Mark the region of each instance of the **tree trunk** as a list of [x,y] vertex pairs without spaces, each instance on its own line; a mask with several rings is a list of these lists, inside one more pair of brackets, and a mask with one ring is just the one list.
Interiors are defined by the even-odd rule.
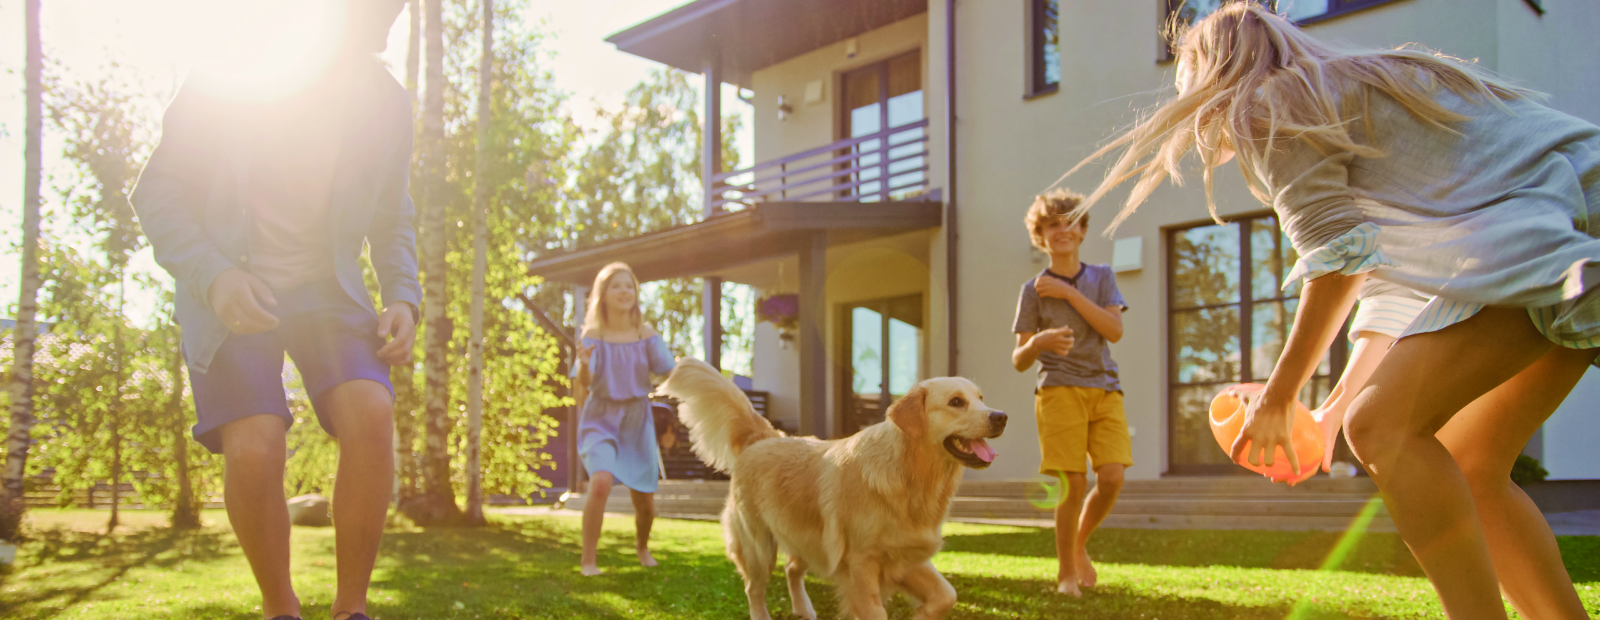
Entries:
[[[391,378],[395,391],[395,476],[393,497],[398,507],[418,495],[419,464],[414,453],[416,434],[416,411],[418,398],[415,387],[415,362],[392,368]],[[422,10],[419,0],[408,0],[409,28],[405,80],[405,86],[410,97],[413,114],[418,100],[418,75],[420,63],[421,18]]]
[[19,300],[13,337],[13,360],[9,433],[7,439],[3,489],[0,493],[0,539],[15,540],[16,527],[24,507],[24,480],[33,424],[33,361],[37,326],[35,321],[37,292],[40,286],[37,251],[39,243],[40,213],[42,102],[41,70],[42,66],[42,49],[40,35],[40,0],[24,0],[26,29],[24,163]]
[[199,504],[194,497],[189,458],[189,431],[183,409],[186,376],[180,347],[175,349],[169,359],[168,374],[172,381],[172,389],[167,406],[169,419],[173,424],[171,436],[176,479],[178,490],[175,498],[171,520],[173,528],[181,530],[196,529],[200,527]]
[[451,338],[451,322],[446,312],[448,267],[446,255],[449,232],[447,226],[448,189],[445,185],[444,74],[444,52],[442,0],[423,0],[424,12],[425,86],[423,106],[423,190],[425,207],[423,261],[425,347],[424,351],[425,389],[424,417],[426,426],[423,470],[424,488],[420,504],[408,513],[419,523],[437,523],[459,519],[460,514],[451,485],[448,443],[450,424],[448,412],[449,390],[448,346]]
[[467,472],[467,521],[473,524],[483,524],[482,474],[480,461],[483,399],[483,335],[487,240],[487,211],[491,188],[485,180],[488,176],[488,144],[490,131],[493,52],[493,0],[482,0],[482,36],[479,81],[476,156],[474,179],[473,232],[474,252],[469,345]]
[[120,267],[117,271],[119,278],[119,294],[116,321],[113,331],[114,381],[111,392],[111,404],[107,411],[109,418],[112,449],[111,476],[111,506],[107,529],[108,534],[112,534],[119,525],[120,511],[120,478],[122,474],[122,445],[121,426],[123,410],[121,395],[124,379],[125,345],[123,341],[123,315],[125,303],[125,273]]

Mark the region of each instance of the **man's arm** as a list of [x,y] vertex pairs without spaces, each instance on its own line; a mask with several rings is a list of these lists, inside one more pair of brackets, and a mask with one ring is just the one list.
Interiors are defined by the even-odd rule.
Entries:
[[1052,297],[1066,300],[1085,320],[1091,327],[1108,341],[1114,343],[1119,342],[1123,334],[1122,313],[1123,308],[1119,305],[1104,307],[1099,306],[1075,287],[1052,277],[1042,276],[1035,281],[1035,288],[1040,297]]
[[414,319],[421,302],[421,291],[418,281],[418,264],[414,226],[415,206],[408,193],[409,175],[413,144],[412,128],[408,114],[402,127],[397,127],[394,131],[403,131],[403,138],[387,164],[386,179],[380,193],[367,239],[370,245],[370,257],[380,285],[383,306],[387,308],[401,302],[409,304]]
[[208,291],[217,276],[235,265],[205,233],[202,227],[205,194],[220,162],[213,141],[217,137],[223,114],[220,104],[186,84],[178,92],[164,113],[160,141],[151,154],[129,197],[143,231],[151,242],[154,260],[176,280],[184,284],[200,303],[210,306]]

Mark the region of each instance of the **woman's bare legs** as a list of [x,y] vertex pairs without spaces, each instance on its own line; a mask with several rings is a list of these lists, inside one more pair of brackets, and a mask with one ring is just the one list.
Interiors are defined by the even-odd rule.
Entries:
[[[1524,309],[1489,307],[1465,321],[1436,332],[1412,336],[1397,343],[1357,397],[1346,423],[1347,437],[1379,487],[1399,531],[1439,594],[1446,613],[1452,618],[1506,618],[1496,577],[1466,477],[1435,434],[1458,412],[1539,360],[1556,347],[1534,329]],[[1485,441],[1511,441],[1503,437],[1485,437]],[[1516,395],[1519,403],[1528,395]]]
[[1538,508],[1508,476],[1521,449],[1579,381],[1597,352],[1556,347],[1523,371],[1467,406],[1436,434],[1462,470],[1469,485],[1502,591],[1522,617],[1540,619],[1583,619],[1588,617],[1565,569],[1554,536]]
[[602,526],[606,504],[613,484],[613,476],[608,472],[601,471],[594,474],[591,478],[588,492],[585,498],[582,523],[582,554],[580,560],[580,572],[587,577],[600,574],[597,564],[597,548]]
[[1355,333],[1355,341],[1349,361],[1342,375],[1322,405],[1311,414],[1318,422],[1323,432],[1325,450],[1321,467],[1324,472],[1330,472],[1336,438],[1354,399],[1383,359],[1395,339],[1387,335],[1369,331],[1363,331]]
[[653,494],[640,492],[630,489],[630,494],[636,515],[636,553],[642,566],[651,567],[658,565],[649,550],[649,538],[655,515],[653,500]]

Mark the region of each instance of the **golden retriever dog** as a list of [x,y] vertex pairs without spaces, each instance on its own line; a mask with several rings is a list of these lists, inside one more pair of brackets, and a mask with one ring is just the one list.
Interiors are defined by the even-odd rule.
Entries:
[[942,619],[954,606],[957,594],[930,561],[942,545],[941,525],[965,468],[985,469],[997,455],[985,440],[1003,434],[1007,415],[985,406],[978,387],[965,378],[936,378],[919,382],[887,411],[887,421],[867,427],[851,437],[833,441],[787,436],[755,413],[744,393],[715,369],[699,360],[682,359],[659,391],[680,399],[679,416],[689,428],[693,450],[708,464],[731,475],[730,492],[721,518],[727,554],[743,577],[751,620],[769,620],[765,592],[779,549],[787,555],[786,576],[795,615],[816,620],[816,613],[804,588],[803,577],[809,570],[834,582],[844,611],[860,620],[886,619],[884,603],[899,590],[920,602],[915,619]]

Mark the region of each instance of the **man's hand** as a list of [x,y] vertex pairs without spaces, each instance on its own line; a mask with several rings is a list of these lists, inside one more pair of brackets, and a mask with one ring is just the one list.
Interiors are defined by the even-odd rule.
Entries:
[[229,268],[217,275],[209,286],[208,295],[213,311],[233,334],[252,334],[268,331],[277,327],[279,319],[262,307],[274,307],[278,304],[269,287],[257,277],[237,268]]
[[1034,282],[1036,293],[1042,298],[1050,298],[1069,299],[1071,294],[1078,291],[1072,285],[1058,278],[1047,275],[1041,275]]
[[387,338],[388,342],[376,352],[376,356],[382,361],[393,366],[403,365],[411,362],[413,354],[416,324],[413,306],[406,302],[396,302],[385,308],[378,320],[377,335],[381,338]]
[[1061,326],[1036,333],[1031,340],[1034,350],[1040,352],[1049,352],[1064,356],[1068,354],[1075,345],[1075,338],[1073,332],[1069,327]]

